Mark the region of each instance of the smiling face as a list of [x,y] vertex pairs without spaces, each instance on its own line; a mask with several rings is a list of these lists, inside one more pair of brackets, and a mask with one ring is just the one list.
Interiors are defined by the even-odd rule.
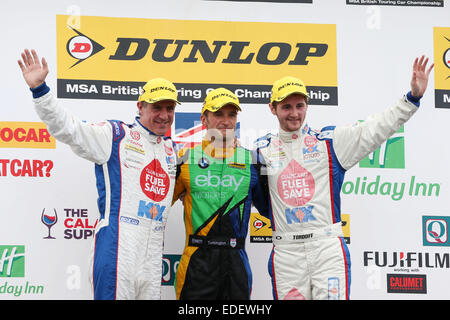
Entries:
[[306,117],[307,107],[307,103],[304,95],[298,94],[292,94],[276,104],[275,107],[273,104],[269,104],[270,110],[278,119],[282,130],[290,132],[298,130],[302,125]]
[[236,106],[232,104],[227,104],[215,112],[209,111],[205,111],[205,113],[201,115],[201,119],[202,123],[206,128],[208,130],[215,130],[219,131],[224,141],[231,138],[234,139],[236,125],[237,123],[237,115],[238,111]]
[[172,124],[174,119],[175,101],[169,100],[163,100],[153,103],[149,103],[141,101],[137,103],[139,111],[140,117],[140,121],[142,125],[157,135],[164,135],[170,128]]

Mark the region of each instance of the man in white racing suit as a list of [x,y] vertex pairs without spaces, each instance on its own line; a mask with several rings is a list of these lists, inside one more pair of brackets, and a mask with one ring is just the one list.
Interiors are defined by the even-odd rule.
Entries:
[[176,154],[172,140],[164,135],[173,123],[174,111],[177,100],[177,92],[175,87],[170,81],[160,78],[153,79],[147,82],[137,103],[139,115],[133,124],[126,124],[120,121],[108,121],[92,124],[85,123],[73,116],[65,109],[61,107],[44,81],[49,71],[46,61],[42,58],[42,66],[35,51],[25,50],[19,63],[25,80],[32,91],[37,114],[47,124],[48,130],[57,140],[69,145],[77,155],[95,163],[100,218],[96,228],[91,259],[91,277],[94,299],[160,299],[162,268],[162,252],[165,226],[171,203],[175,183],[176,167]]
[[326,127],[319,131],[313,130],[306,122],[308,96],[305,86],[299,79],[292,77],[284,77],[273,84],[270,108],[271,112],[278,118],[280,126],[278,135],[269,134],[257,140],[256,145],[260,161],[266,166],[270,196],[273,248],[269,261],[269,270],[272,280],[274,299],[349,299],[350,289],[350,255],[342,234],[340,204],[340,192],[345,172],[377,148],[401,127],[418,110],[419,102],[426,89],[429,75],[433,65],[425,71],[428,60],[423,57],[414,61],[410,91],[392,107],[379,114],[373,115],[363,122],[350,126]]

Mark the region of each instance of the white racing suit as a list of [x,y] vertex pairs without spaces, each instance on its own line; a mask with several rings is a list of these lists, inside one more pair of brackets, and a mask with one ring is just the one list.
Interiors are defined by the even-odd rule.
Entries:
[[351,274],[350,269],[350,255],[343,237],[341,225],[340,194],[345,172],[377,148],[403,125],[417,109],[418,104],[411,103],[405,96],[398,104],[382,113],[371,116],[365,121],[352,126],[326,127],[319,132],[311,129],[305,122],[299,130],[294,132],[285,132],[280,128],[278,136],[269,134],[257,140],[256,145],[260,161],[266,165],[270,197],[271,220],[273,232],[273,248],[269,261],[269,270],[272,280],[274,299],[349,299]]
[[93,287],[94,299],[160,299],[162,268],[162,253],[165,225],[171,204],[176,172],[176,155],[171,138],[157,136],[141,125],[138,117],[131,126],[119,121],[109,121],[93,124],[87,124],[72,116],[60,105],[50,92],[43,95],[34,94],[36,111],[41,119],[47,124],[48,130],[57,140],[69,145],[77,155],[95,163],[95,170],[98,193],[98,206],[100,213],[100,218],[96,228],[91,259],[91,280]]

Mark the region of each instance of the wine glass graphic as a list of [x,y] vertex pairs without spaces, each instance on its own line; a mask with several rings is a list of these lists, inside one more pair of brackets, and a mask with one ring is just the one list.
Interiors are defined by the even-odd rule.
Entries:
[[55,238],[51,236],[50,231],[51,227],[57,222],[57,213],[55,208],[54,210],[54,214],[50,212],[45,213],[45,208],[44,208],[41,215],[41,219],[42,223],[48,227],[48,236],[43,238],[46,239],[55,239]]

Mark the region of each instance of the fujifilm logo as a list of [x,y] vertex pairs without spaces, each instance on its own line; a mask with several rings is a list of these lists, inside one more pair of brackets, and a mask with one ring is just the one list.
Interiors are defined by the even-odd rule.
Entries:
[[238,189],[244,178],[243,175],[238,181],[235,176],[229,175],[225,175],[221,177],[217,175],[213,175],[209,170],[206,175],[200,175],[196,176],[195,180],[195,184],[199,187],[211,187],[215,188],[220,186],[228,188],[232,188],[235,193]]
[[[396,252],[364,251],[363,256],[364,266],[366,267],[372,265],[379,267],[398,268],[429,268],[450,269],[450,258],[449,253],[439,253],[417,252]],[[394,269],[394,271],[404,271],[404,269]]]

